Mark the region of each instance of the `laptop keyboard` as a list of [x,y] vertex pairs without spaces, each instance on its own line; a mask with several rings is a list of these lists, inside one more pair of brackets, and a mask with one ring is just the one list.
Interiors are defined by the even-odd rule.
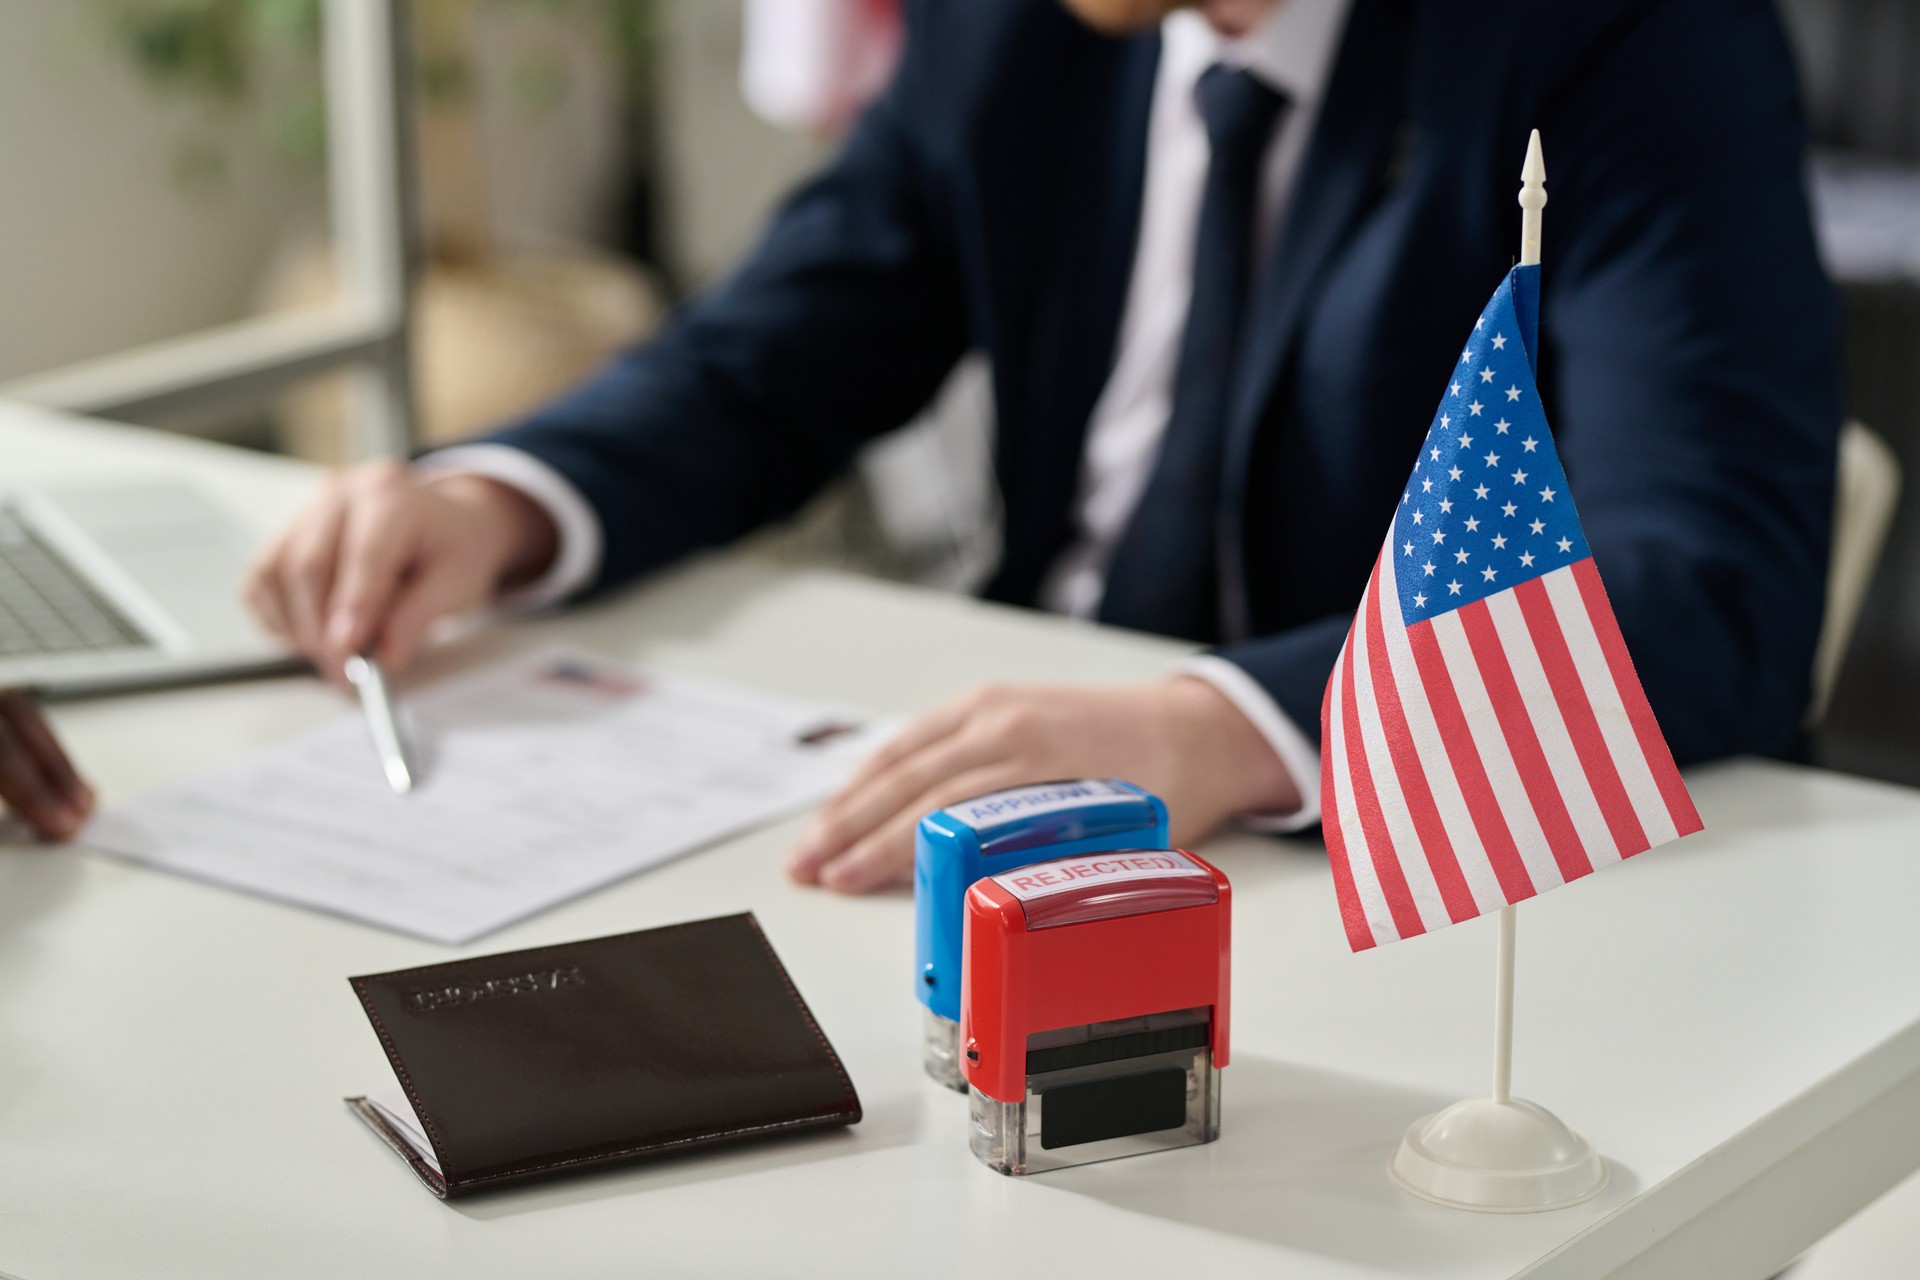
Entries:
[[0,656],[66,654],[150,646],[150,638],[78,572],[12,508],[0,504]]

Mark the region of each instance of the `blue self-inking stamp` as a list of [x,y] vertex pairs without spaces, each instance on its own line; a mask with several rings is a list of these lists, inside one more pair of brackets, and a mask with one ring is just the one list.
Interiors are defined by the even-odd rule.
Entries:
[[1030,785],[983,795],[928,814],[919,823],[915,840],[916,995],[926,1009],[924,1063],[930,1077],[963,1093],[968,1089],[957,1059],[965,895],[975,880],[1046,859],[1134,848],[1164,848],[1168,841],[1167,810],[1161,799],[1125,781],[1091,779]]

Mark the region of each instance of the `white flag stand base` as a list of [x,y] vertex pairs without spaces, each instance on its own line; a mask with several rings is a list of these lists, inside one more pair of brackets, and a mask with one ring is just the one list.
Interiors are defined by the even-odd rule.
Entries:
[[1498,911],[1495,1005],[1495,1065],[1492,1096],[1461,1101],[1411,1125],[1388,1167],[1393,1182],[1416,1196],[1450,1207],[1489,1212],[1539,1212],[1571,1206],[1594,1197],[1606,1186],[1610,1172],[1589,1141],[1539,1105],[1510,1096],[1515,950],[1515,908],[1509,904]]
[[1477,1098],[1462,1101],[1415,1122],[1406,1133],[1388,1168],[1394,1182],[1414,1195],[1451,1207],[1490,1212],[1520,1213],[1558,1209],[1583,1202],[1598,1194],[1608,1184],[1609,1170],[1588,1141],[1541,1106],[1519,1099]]

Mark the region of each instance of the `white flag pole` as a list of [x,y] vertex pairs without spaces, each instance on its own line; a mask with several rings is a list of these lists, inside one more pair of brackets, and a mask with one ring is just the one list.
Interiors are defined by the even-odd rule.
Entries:
[[1498,910],[1497,968],[1495,998],[1495,1055],[1492,1096],[1494,1103],[1505,1104],[1511,1100],[1512,1017],[1514,981],[1515,907],[1507,904]]
[[[1500,908],[1498,915],[1497,967],[1495,999],[1495,1061],[1492,1100],[1499,1105],[1510,1102],[1516,918],[1516,908],[1510,904]],[[1545,172],[1540,133],[1532,130],[1524,163],[1518,203],[1523,208],[1520,265],[1540,265],[1543,213],[1548,197],[1545,188]]]
[[[1608,1183],[1608,1169],[1589,1143],[1542,1106],[1510,1095],[1515,947],[1515,907],[1507,904],[1498,911],[1495,1005],[1495,1058],[1492,1096],[1464,1100],[1413,1123],[1388,1166],[1393,1181],[1416,1195],[1452,1207],[1495,1212],[1525,1212],[1562,1208],[1596,1196]],[[1541,138],[1536,130],[1530,137],[1518,199],[1523,211],[1520,265],[1538,265],[1541,260],[1542,211],[1547,201]]]

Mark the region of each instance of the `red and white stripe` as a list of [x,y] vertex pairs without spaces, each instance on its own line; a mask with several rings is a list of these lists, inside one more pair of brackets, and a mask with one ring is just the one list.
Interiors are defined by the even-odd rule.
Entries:
[[1401,615],[1392,540],[1381,555],[1331,679],[1323,708],[1323,818],[1340,905],[1350,944],[1358,950],[1458,923],[1528,897],[1702,827],[1648,704],[1590,557],[1410,626]]

